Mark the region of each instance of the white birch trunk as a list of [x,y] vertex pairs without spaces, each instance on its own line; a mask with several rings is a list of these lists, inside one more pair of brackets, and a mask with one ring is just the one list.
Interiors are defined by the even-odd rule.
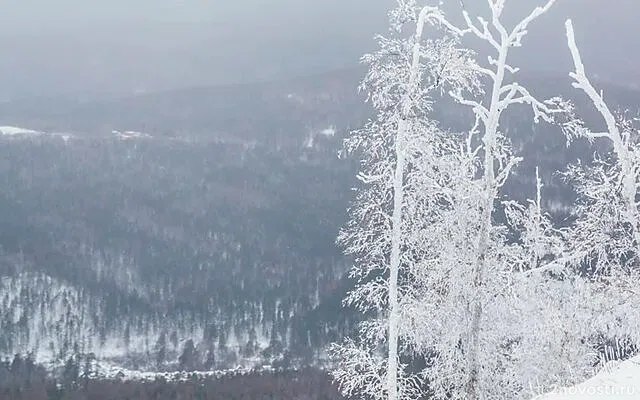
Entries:
[[403,101],[401,118],[398,124],[398,129],[395,140],[395,150],[396,162],[394,174],[393,193],[392,231],[391,246],[389,288],[389,326],[387,376],[388,400],[399,400],[398,379],[398,343],[399,321],[398,284],[401,254],[404,190],[405,159],[406,155],[405,140],[409,126],[409,116],[413,107],[413,97],[418,87],[420,60],[420,42],[422,37],[425,20],[428,9],[424,8],[420,14],[417,24],[413,49],[411,66],[407,92]]
[[469,370],[466,384],[468,400],[476,400],[480,398],[478,383],[480,345],[479,340],[483,308],[481,297],[486,277],[486,259],[489,248],[491,229],[493,225],[492,216],[497,193],[497,188],[495,176],[495,160],[494,149],[501,112],[500,107],[500,96],[504,81],[509,42],[505,36],[502,41],[499,52],[493,84],[491,100],[483,138],[485,154],[484,161],[484,172],[485,202],[481,209],[482,214],[479,234],[478,255],[473,274],[474,303],[472,309],[469,343],[467,357]]
[[[481,325],[483,314],[482,298],[487,278],[487,258],[491,244],[492,219],[495,202],[501,181],[500,175],[508,175],[510,165],[502,169],[496,177],[496,151],[498,151],[498,132],[501,114],[508,107],[513,104],[530,104],[533,108],[536,122],[540,117],[549,120],[549,114],[553,112],[547,105],[538,101],[525,89],[516,83],[505,85],[505,76],[507,71],[514,73],[518,70],[506,64],[509,48],[520,46],[522,38],[526,35],[528,24],[550,9],[556,0],[548,0],[544,6],[537,7],[509,33],[500,20],[506,0],[487,0],[491,13],[491,21],[479,18],[481,29],[474,23],[467,12],[463,9],[463,15],[468,28],[460,29],[451,24],[438,10],[432,14],[432,20],[439,22],[458,35],[463,36],[470,33],[487,42],[497,51],[498,59],[490,59],[490,68],[478,68],[478,71],[491,78],[492,84],[490,103],[488,107],[484,107],[481,103],[466,99],[459,95],[453,96],[461,103],[472,107],[477,117],[484,125],[482,140],[484,149],[483,172],[482,180],[484,192],[480,212],[476,261],[472,271],[472,293],[467,303],[470,322],[468,333],[468,341],[466,349],[467,375],[465,385],[466,399],[477,400],[482,396],[479,385],[480,366],[479,361],[481,352],[480,343]],[[496,32],[488,27],[490,23]]]
[[404,175],[404,156],[402,139],[403,130],[406,129],[406,121],[402,120],[399,126],[398,135],[396,139],[396,155],[397,159],[394,177],[393,200],[392,232],[389,286],[389,326],[387,376],[388,396],[389,400],[398,400],[398,384],[397,380],[398,358],[398,336],[399,326],[398,291],[398,279],[400,264],[400,252],[402,229],[402,214]]

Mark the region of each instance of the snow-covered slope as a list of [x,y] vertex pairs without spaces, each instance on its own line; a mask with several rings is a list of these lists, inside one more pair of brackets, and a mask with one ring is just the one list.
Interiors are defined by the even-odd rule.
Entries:
[[535,400],[586,400],[590,399],[615,400],[633,400],[640,399],[640,355],[608,368],[597,375],[581,384],[568,388],[560,388],[544,395],[535,397]]
[[[322,145],[308,152],[310,161],[301,161],[293,139],[286,150],[278,151],[278,145],[214,137],[185,136],[175,139],[169,132],[152,136],[139,131],[98,132],[92,136],[69,133],[68,138],[46,130],[38,134],[0,135],[0,204],[0,358],[31,353],[37,362],[67,362],[72,355],[95,357],[99,364],[144,371],[182,369],[180,358],[189,343],[195,348],[189,362],[182,362],[186,370],[241,367],[252,368],[273,363],[323,362],[321,349],[330,338],[340,333],[335,313],[318,309],[321,303],[341,298],[343,288],[336,284],[345,264],[333,246],[335,229],[347,204],[348,188],[352,186],[344,164],[337,163],[330,138],[317,139]],[[318,125],[314,132],[319,133],[330,124]]]
[[[105,314],[108,304],[108,300],[98,298],[85,289],[76,287],[41,273],[20,273],[12,277],[0,276],[0,357],[10,357],[17,353],[31,353],[37,362],[55,365],[57,361],[64,361],[71,355],[92,353],[102,365],[111,366],[105,370],[105,378],[127,370],[120,364],[129,357],[147,360],[137,367],[149,368],[155,361],[159,338],[162,333],[175,331],[175,342],[167,338],[165,346],[166,362],[170,363],[177,359],[188,338],[193,338],[197,347],[205,354],[208,348],[204,326],[193,320],[189,326],[183,321],[164,319],[161,324],[145,322],[145,315],[125,316],[117,320],[110,320]],[[227,338],[227,348],[240,352],[250,333],[234,330]],[[261,350],[269,347],[269,333],[259,330],[255,335],[255,345]],[[236,365],[251,368],[261,365],[265,361],[256,356],[237,361]],[[220,359],[226,355],[219,350],[215,355]]]

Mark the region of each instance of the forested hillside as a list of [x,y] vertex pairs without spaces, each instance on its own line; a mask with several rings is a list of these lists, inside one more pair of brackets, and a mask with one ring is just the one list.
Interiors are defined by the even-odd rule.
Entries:
[[215,358],[215,365],[235,362],[236,358],[250,358],[269,347],[274,357],[281,356],[285,346],[319,348],[344,327],[312,314],[321,301],[333,295],[346,264],[332,244],[347,202],[351,180],[347,163],[327,159],[335,154],[313,149],[306,153],[276,152],[264,146],[235,143],[157,139],[123,140],[98,138],[65,140],[44,136],[2,138],[2,217],[0,237],[3,254],[2,352],[30,351],[64,357],[75,351],[115,356],[137,351],[161,365],[165,360],[155,354],[166,346],[166,361],[175,360],[187,339],[196,341],[202,360]]
[[[7,130],[0,138],[0,352],[6,355],[33,352],[38,360],[66,360],[73,354],[93,354],[102,360],[131,368],[155,370],[193,370],[269,364],[306,366],[325,363],[324,346],[339,339],[356,324],[355,314],[342,309],[341,301],[350,284],[344,275],[350,264],[335,244],[335,237],[344,222],[356,181],[357,160],[338,157],[346,132],[361,125],[371,113],[355,90],[360,71],[346,71],[307,79],[263,85],[197,89],[129,98],[107,103],[52,105],[48,114],[34,112],[36,102],[8,103],[0,111],[0,120],[5,125],[27,126],[35,131]],[[515,109],[503,125],[517,136],[521,152],[527,156],[506,190],[520,197],[533,193],[533,170],[539,165],[548,190],[547,199],[559,218],[566,218],[572,193],[553,172],[579,157],[589,159],[592,151],[581,142],[567,150],[565,140],[556,127],[533,125]],[[464,128],[469,116],[443,103],[435,109],[446,128]],[[637,104],[640,94],[612,89],[607,92],[621,104]],[[542,96],[555,94],[559,80],[532,79]]]

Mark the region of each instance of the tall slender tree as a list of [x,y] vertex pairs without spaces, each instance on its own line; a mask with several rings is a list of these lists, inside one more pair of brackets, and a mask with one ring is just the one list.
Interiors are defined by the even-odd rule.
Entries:
[[596,90],[587,76],[580,52],[576,43],[572,22],[568,20],[566,24],[568,44],[576,70],[569,75],[574,79],[573,86],[585,93],[604,121],[606,129],[599,132],[593,132],[582,123],[574,123],[572,129],[568,130],[570,141],[580,136],[592,141],[596,139],[606,141],[610,149],[610,153],[596,159],[593,166],[577,165],[570,168],[567,175],[574,182],[581,199],[579,211],[582,216],[577,224],[575,243],[582,245],[579,253],[583,258],[595,256],[598,270],[608,270],[617,266],[633,263],[637,266],[640,248],[640,215],[637,198],[639,193],[640,167],[640,143],[633,119],[620,115],[616,116],[604,100],[603,93]]
[[[576,221],[570,232],[570,241],[575,248],[574,266],[583,269],[587,267],[587,272],[599,286],[599,292],[605,295],[607,314],[597,326],[598,334],[606,338],[615,348],[613,352],[615,357],[628,356],[640,345],[640,212],[638,208],[640,196],[640,135],[638,129],[638,119],[612,111],[605,100],[603,92],[596,89],[588,78],[576,40],[571,20],[566,21],[567,40],[574,64],[575,69],[570,75],[573,80],[573,86],[584,93],[604,120],[605,129],[601,131],[592,131],[581,121],[575,119],[567,131],[570,141],[580,136],[591,141],[598,140],[606,144],[604,152],[599,151],[591,165],[583,163],[570,166],[565,175],[573,184],[579,196]],[[605,361],[610,357],[605,353]]]
[[[398,399],[402,396],[415,396],[419,391],[418,378],[404,376],[404,366],[399,365],[401,330],[402,284],[403,269],[410,264],[411,251],[406,248],[411,234],[408,230],[411,219],[407,214],[409,207],[424,187],[412,185],[408,177],[412,173],[427,171],[426,165],[439,158],[431,156],[438,151],[432,138],[442,134],[435,124],[427,118],[430,102],[428,97],[435,89],[448,87],[457,92],[477,87],[476,72],[468,51],[457,49],[455,41],[445,38],[424,41],[423,34],[430,8],[420,8],[415,0],[400,0],[396,9],[391,12],[391,24],[397,34],[390,38],[378,37],[380,50],[363,58],[371,68],[362,85],[378,114],[377,119],[353,135],[346,143],[347,150],[352,153],[360,152],[364,157],[360,179],[365,186],[361,191],[351,212],[352,219],[339,238],[347,253],[355,256],[356,262],[351,275],[359,280],[359,284],[349,295],[346,302],[358,306],[363,312],[374,311],[377,315],[378,321],[369,321],[362,325],[360,344],[349,340],[345,345],[333,347],[333,352],[342,362],[334,375],[341,385],[344,393],[349,395],[359,391],[376,398]],[[415,33],[407,38],[401,36],[407,24],[415,27]],[[386,342],[386,357],[380,359],[375,349]]]

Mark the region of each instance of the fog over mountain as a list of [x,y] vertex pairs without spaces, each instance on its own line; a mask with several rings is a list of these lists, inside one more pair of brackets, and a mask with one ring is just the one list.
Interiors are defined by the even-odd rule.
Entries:
[[[290,0],[261,1],[257,0],[153,0],[126,1],[42,0],[9,0],[0,7],[0,50],[4,56],[0,68],[0,99],[9,100],[21,96],[67,94],[101,95],[156,91],[183,87],[268,80],[302,76],[353,66],[364,51],[375,48],[374,33],[386,31],[386,12],[396,3],[391,0],[331,0],[310,2]],[[563,22],[568,15],[575,19],[578,39],[582,44],[585,61],[593,72],[608,80],[640,82],[633,67],[639,59],[631,50],[640,29],[634,20],[640,8],[636,0],[560,0],[554,10],[539,21],[527,40],[526,50],[518,55],[531,62],[530,70],[564,75],[569,69],[569,61],[563,37]],[[509,4],[509,14],[519,15],[532,9],[539,1],[532,0]],[[484,6],[485,2],[480,0],[465,0],[467,8]],[[459,1],[450,1],[452,10],[459,11]]]

